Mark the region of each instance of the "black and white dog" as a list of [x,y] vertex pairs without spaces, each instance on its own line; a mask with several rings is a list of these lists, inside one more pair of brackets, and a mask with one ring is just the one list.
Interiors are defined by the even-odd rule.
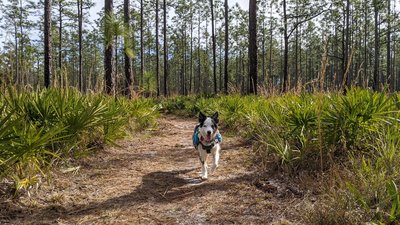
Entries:
[[201,179],[208,179],[208,175],[207,168],[208,170],[207,162],[208,154],[211,154],[213,157],[213,161],[211,169],[211,173],[215,171],[218,166],[219,160],[219,153],[221,148],[220,145],[222,141],[222,137],[218,129],[218,121],[219,123],[218,115],[217,111],[213,116],[209,117],[205,116],[201,111],[199,117],[199,124],[195,127],[193,135],[193,143],[194,147],[198,150],[201,164],[202,167],[201,172]]

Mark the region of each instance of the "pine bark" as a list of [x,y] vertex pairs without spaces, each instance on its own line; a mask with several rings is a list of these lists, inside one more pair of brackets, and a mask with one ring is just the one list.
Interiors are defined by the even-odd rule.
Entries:
[[52,1],[50,0],[45,0],[44,10],[45,8],[44,17],[44,85],[47,89],[51,86],[52,68],[52,53],[51,55],[52,47],[52,42],[51,21],[51,11]]
[[156,21],[155,25],[156,33],[156,54],[156,79],[157,85],[156,83],[157,93],[157,97],[160,96],[160,82],[159,65],[159,28],[159,0],[156,0],[156,5],[155,3],[156,9]]
[[[105,93],[109,95],[114,95],[114,78],[113,80],[114,75],[113,54],[114,48],[114,44],[112,40],[108,40],[106,41],[110,43],[104,43],[106,44],[105,49],[105,57],[104,61],[105,77]],[[105,0],[105,14],[111,16],[113,15],[113,0]],[[110,32],[111,32],[110,24],[105,23],[105,33]]]
[[[130,57],[128,55],[126,51],[125,50],[124,59],[124,64],[125,84],[125,89],[124,94],[131,99],[132,95],[133,75],[132,70],[132,61]],[[130,31],[130,3],[129,0],[124,0],[124,23],[127,30]],[[129,37],[125,36],[124,41],[125,49],[131,48],[130,44]],[[130,34],[130,32],[126,33]]]
[[166,96],[168,95],[167,90],[168,90],[167,86],[168,74],[168,57],[167,34],[167,17],[166,19],[167,13],[166,0],[163,0],[163,15],[164,13],[163,23],[164,27],[163,27],[164,45],[164,89],[163,93],[165,97]]
[[216,45],[215,30],[214,23],[215,25],[214,11],[214,7],[213,0],[210,0],[211,8],[211,17],[212,41],[212,45],[213,63],[213,70],[214,88],[214,92],[216,95],[217,91],[217,82],[216,65]]
[[229,19],[228,14],[229,16],[228,0],[225,0],[224,2],[225,16],[224,14],[225,24],[225,47],[224,66],[224,90],[225,94],[228,94],[228,74],[229,56]]
[[257,1],[255,0],[250,0],[249,3],[249,51],[248,49],[249,55],[249,80],[250,82],[249,93],[253,94],[257,94]]
[[84,84],[83,75],[82,68],[83,70],[82,51],[82,42],[83,16],[83,11],[82,13],[83,7],[83,0],[77,0],[78,16],[78,61],[79,65],[78,69],[79,87],[79,89],[82,93],[84,90]]

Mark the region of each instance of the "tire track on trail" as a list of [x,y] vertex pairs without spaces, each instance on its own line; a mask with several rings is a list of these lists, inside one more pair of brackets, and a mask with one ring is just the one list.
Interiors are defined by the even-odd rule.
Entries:
[[273,194],[261,190],[254,185],[257,174],[245,166],[248,159],[247,155],[251,147],[241,142],[240,138],[228,135],[221,131],[225,138],[222,144],[220,165],[215,173],[209,175],[209,180],[202,182],[199,177],[200,173],[200,165],[197,152],[192,146],[191,135],[197,120],[167,115],[163,115],[159,120],[158,130],[142,132],[131,138],[117,142],[121,147],[108,147],[91,156],[81,159],[76,164],[81,167],[77,173],[69,173],[55,172],[52,185],[43,185],[34,195],[22,197],[20,203],[6,202],[5,211],[0,211],[0,223],[9,224],[225,224],[229,223],[246,224],[267,224],[278,221],[287,216],[287,203],[291,199],[276,199]]

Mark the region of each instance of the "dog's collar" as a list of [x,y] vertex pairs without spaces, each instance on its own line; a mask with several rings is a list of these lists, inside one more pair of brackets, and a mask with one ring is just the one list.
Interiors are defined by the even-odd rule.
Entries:
[[211,150],[215,145],[214,141],[213,143],[212,141],[210,145],[204,145],[203,142],[200,142],[201,146],[202,144],[202,149],[206,150],[208,152],[206,153],[211,153]]
[[204,139],[204,137],[200,135],[200,144],[202,145],[202,149],[206,150],[208,154],[209,153],[210,153],[212,148],[215,146],[215,138],[212,138],[210,142],[206,142]]

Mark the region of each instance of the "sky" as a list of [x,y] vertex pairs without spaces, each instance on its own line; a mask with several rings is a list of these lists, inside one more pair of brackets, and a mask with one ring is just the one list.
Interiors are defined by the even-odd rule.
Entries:
[[[95,0],[95,5],[90,11],[91,17],[94,19],[98,17],[97,13],[103,8],[104,4],[104,0],[97,0],[96,2]],[[233,7],[237,2],[240,5],[242,9],[247,10],[248,10],[249,0],[228,0],[228,3],[229,7]]]

